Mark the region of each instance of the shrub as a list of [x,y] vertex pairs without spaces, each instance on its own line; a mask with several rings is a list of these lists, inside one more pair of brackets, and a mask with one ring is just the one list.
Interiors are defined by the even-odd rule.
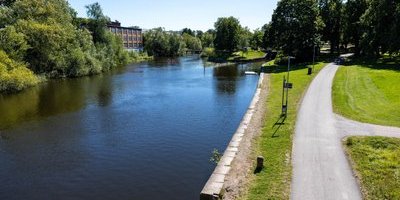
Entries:
[[39,79],[32,71],[28,69],[26,64],[12,60],[4,51],[0,50],[0,92],[12,92],[19,91],[31,86],[35,85],[39,83]]

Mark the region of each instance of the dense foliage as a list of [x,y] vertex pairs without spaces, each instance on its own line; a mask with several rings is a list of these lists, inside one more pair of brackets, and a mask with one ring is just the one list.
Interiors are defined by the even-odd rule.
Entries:
[[[0,85],[5,85],[10,87],[1,87],[0,91],[13,91],[22,89],[37,82],[33,80],[32,76],[36,76],[32,72],[53,78],[62,77],[75,77],[100,73],[108,70],[119,65],[127,64],[128,58],[128,54],[123,49],[121,39],[116,37],[105,29],[108,22],[108,18],[104,16],[99,4],[88,5],[88,26],[81,26],[80,21],[76,17],[76,12],[70,8],[66,0],[18,0],[14,1],[5,1],[0,7],[0,50],[2,50],[3,57],[10,59],[6,63],[7,67],[16,65],[15,69],[22,71],[18,76],[11,76],[6,79],[0,75]],[[13,81],[19,87],[11,87]]]
[[296,57],[297,60],[307,60],[313,52],[313,47],[317,42],[318,36],[318,32],[320,28],[318,24],[318,9],[314,0],[283,0],[279,2],[277,7],[272,16],[272,20],[266,32],[266,40],[268,45],[273,48],[282,50],[284,54]]
[[214,41],[214,45],[217,50],[219,50],[233,52],[236,50],[239,44],[240,36],[241,32],[241,28],[239,20],[233,17],[230,17],[226,18],[218,18],[217,22],[215,22],[216,37],[215,37]]
[[[197,51],[202,51],[202,43],[201,38],[204,34],[197,31],[193,31],[187,28],[183,29],[181,33],[171,31],[167,31],[163,28],[156,28],[146,32],[144,35],[144,47],[145,51],[147,51],[150,56],[162,57],[179,56],[185,54],[186,52]],[[201,37],[196,36],[198,35]]]
[[312,57],[311,47],[315,45],[320,47],[324,43],[329,43],[331,53],[340,53],[350,44],[353,48],[353,52],[358,55],[371,56],[379,56],[385,53],[398,54],[400,50],[400,41],[398,37],[400,34],[400,2],[393,0],[349,0],[345,1],[341,0],[281,0],[273,14],[271,22],[263,27],[264,34],[263,39],[264,49],[271,48],[281,51],[286,55],[293,55],[302,60],[310,60]]

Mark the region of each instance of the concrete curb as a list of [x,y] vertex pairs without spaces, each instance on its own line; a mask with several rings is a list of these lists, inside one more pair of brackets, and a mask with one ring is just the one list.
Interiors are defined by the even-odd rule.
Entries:
[[231,165],[236,156],[243,137],[255,111],[255,108],[260,99],[261,87],[264,80],[264,73],[261,73],[258,82],[257,89],[249,106],[240,124],[232,138],[218,164],[208,180],[205,185],[200,194],[200,200],[217,200],[222,198],[224,192],[223,189],[225,178],[228,174],[231,168]]

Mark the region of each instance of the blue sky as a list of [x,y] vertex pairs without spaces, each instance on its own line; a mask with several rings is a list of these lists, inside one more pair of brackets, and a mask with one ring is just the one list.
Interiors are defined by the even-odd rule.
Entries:
[[71,6],[77,11],[79,16],[86,17],[85,5],[87,5],[95,2],[99,2],[103,8],[103,12],[113,20],[117,20],[121,22],[123,26],[139,26],[145,29],[157,27],[163,27],[169,30],[179,30],[187,27],[196,30],[206,30],[213,28],[215,20],[219,17],[233,16],[239,19],[243,26],[247,26],[252,30],[259,28],[270,21],[272,13],[276,6],[278,0],[187,0],[97,0],[68,0]]

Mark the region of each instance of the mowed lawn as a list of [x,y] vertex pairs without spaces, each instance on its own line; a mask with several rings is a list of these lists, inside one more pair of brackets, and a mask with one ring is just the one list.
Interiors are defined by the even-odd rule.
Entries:
[[338,71],[335,77],[333,88],[333,97],[334,111],[339,114],[352,119],[363,122],[400,127],[400,63],[398,66],[394,63],[381,63],[371,63],[358,65],[342,66]]
[[[282,84],[283,78],[286,74],[286,70],[287,66],[274,66],[267,66],[267,70],[271,74],[270,79],[270,83],[269,94],[266,105],[267,106],[266,119],[262,132],[255,145],[255,152],[253,156],[262,155],[265,159],[264,166],[266,167],[258,173],[251,175],[251,180],[247,191],[240,199],[256,200],[261,199],[289,199],[290,195],[290,187],[292,170],[291,159],[292,143],[296,118],[301,99],[305,91],[312,80],[317,73],[311,75],[307,75],[307,69],[306,65],[292,66],[292,70],[290,73],[290,80],[293,84],[293,88],[289,93],[289,100],[288,115],[286,119],[281,117]],[[319,62],[315,67],[316,73],[328,63]],[[272,64],[273,62],[268,63]]]
[[370,137],[348,137],[344,144],[347,152],[350,156],[353,166],[357,174],[362,186],[362,191],[365,199],[377,200],[380,199],[400,199],[400,138]]
[[239,61],[243,61],[255,59],[262,58],[265,56],[265,52],[252,50],[250,50],[246,52],[240,51],[234,53],[226,60],[231,61],[237,60]]

